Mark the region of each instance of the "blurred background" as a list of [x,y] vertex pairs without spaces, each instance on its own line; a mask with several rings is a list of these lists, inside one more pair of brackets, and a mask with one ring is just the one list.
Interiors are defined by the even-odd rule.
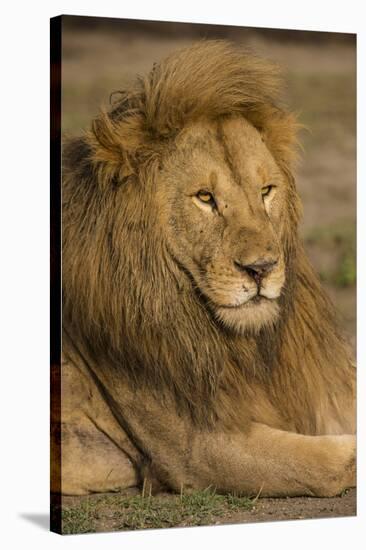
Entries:
[[111,91],[122,89],[134,80],[136,75],[149,71],[153,64],[177,49],[185,47],[202,38],[224,38],[241,43],[282,67],[287,84],[284,96],[286,105],[298,113],[300,121],[308,128],[301,135],[303,151],[296,177],[298,188],[303,202],[304,214],[301,230],[305,245],[312,262],[337,307],[343,327],[355,350],[356,328],[356,238],[355,230],[356,208],[356,35],[348,34],[218,26],[184,23],[172,23],[64,16],[62,24],[62,130],[64,135],[76,135],[89,126],[92,117],[96,115],[101,104],[107,105]]

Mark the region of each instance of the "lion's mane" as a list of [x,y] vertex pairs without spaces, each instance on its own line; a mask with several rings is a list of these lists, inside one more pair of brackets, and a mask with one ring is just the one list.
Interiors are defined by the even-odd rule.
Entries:
[[[344,392],[350,383],[346,376],[344,345],[335,328],[334,312],[305,256],[297,232],[300,209],[292,172],[298,126],[295,116],[279,106],[280,76],[275,67],[224,41],[206,41],[173,55],[155,67],[147,77],[137,79],[131,88],[113,96],[112,109],[100,113],[85,136],[68,141],[64,146],[63,221],[63,297],[64,351],[71,345],[104,369],[108,367],[113,376],[122,376],[133,386],[144,385],[162,401],[172,399],[181,414],[189,413],[195,422],[206,426],[221,419],[224,426],[241,423],[241,409],[246,419],[261,410],[260,390],[264,389],[278,410],[294,421],[294,428],[305,433],[315,433],[317,419],[297,412],[307,410],[307,395],[319,395],[319,411],[325,398],[337,403],[337,393],[325,396],[320,389],[338,371],[339,380],[344,378]],[[263,329],[256,335],[238,336],[217,325],[193,291],[186,293],[187,274],[172,263],[166,252],[164,238],[157,229],[152,198],[162,159],[174,146],[174,138],[186,124],[200,118],[214,119],[241,114],[260,131],[278,165],[287,177],[291,191],[287,209],[289,222],[283,244],[287,265],[286,288],[281,299],[281,316],[275,327]]]

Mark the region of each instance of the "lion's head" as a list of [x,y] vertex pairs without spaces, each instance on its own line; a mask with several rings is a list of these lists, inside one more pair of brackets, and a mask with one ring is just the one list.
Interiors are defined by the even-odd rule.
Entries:
[[259,131],[243,117],[234,116],[216,121],[196,121],[187,126],[175,140],[175,147],[164,160],[156,184],[156,208],[158,223],[170,254],[191,277],[193,289],[202,294],[203,300],[215,318],[233,330],[242,333],[248,328],[258,329],[264,324],[273,323],[279,311],[278,302],[285,280],[284,236],[288,222],[287,206],[289,193],[287,180]]

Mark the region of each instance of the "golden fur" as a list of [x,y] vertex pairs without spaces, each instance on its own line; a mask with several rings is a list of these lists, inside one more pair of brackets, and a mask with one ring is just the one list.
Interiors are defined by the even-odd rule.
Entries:
[[[85,370],[94,390],[106,404],[140,458],[133,458],[120,443],[141,479],[148,469],[158,482],[178,491],[179,483],[196,487],[215,484],[219,490],[246,492],[267,484],[263,494],[334,494],[353,482],[353,467],[354,439],[346,434],[354,433],[354,370],[347,348],[337,329],[334,311],[305,255],[297,231],[301,206],[292,173],[298,125],[295,116],[278,106],[281,81],[275,67],[223,41],[207,41],[173,55],[116,97],[110,112],[102,112],[85,135],[66,144],[64,154],[63,215],[63,292],[64,354],[69,364]],[[279,447],[277,463],[269,458],[260,475],[243,463],[244,478],[250,474],[252,481],[244,483],[239,475],[241,458],[252,449],[254,458],[263,453],[266,444]],[[292,469],[314,473],[314,478],[298,485],[285,480],[289,467],[284,456],[291,455],[294,434],[303,434],[304,448]],[[260,280],[264,295],[252,301],[258,290],[250,268],[258,259],[273,260],[274,268]],[[178,444],[172,434],[181,432],[190,441],[206,441],[202,457],[200,442],[188,468],[180,458],[188,451],[182,439]],[[218,202],[211,210],[196,197],[200,187],[217,192]],[[219,460],[222,446],[238,459],[236,470],[224,473],[227,459]],[[262,201],[260,188],[275,181],[270,197]],[[233,433],[244,440],[230,451]],[[257,445],[257,435],[266,438],[263,448]],[[325,435],[324,443],[309,436]],[[212,448],[212,460],[202,471],[205,456],[209,462]],[[313,451],[314,440],[323,450]]]

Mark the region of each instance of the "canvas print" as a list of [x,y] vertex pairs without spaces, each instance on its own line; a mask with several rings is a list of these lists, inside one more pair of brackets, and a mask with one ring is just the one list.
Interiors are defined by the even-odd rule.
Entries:
[[51,529],[64,534],[356,515],[355,218],[355,109],[356,35],[283,30],[63,16],[51,21]]

